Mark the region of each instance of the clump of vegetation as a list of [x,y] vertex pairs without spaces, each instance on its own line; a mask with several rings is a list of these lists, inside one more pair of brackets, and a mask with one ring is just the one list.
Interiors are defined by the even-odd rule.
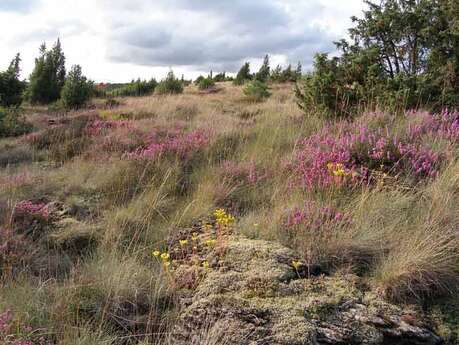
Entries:
[[18,53],[14,59],[11,62],[7,70],[0,73],[0,106],[5,107],[17,107],[21,105],[24,91],[26,87],[26,83],[20,80],[19,77],[20,69],[19,65],[21,60],[19,54]]
[[62,103],[65,108],[77,109],[83,107],[90,99],[92,95],[93,83],[86,78],[82,73],[81,66],[75,64],[72,68],[67,77],[61,92],[61,99]]
[[138,97],[153,94],[158,84],[156,80],[153,78],[148,81],[146,80],[142,80],[138,79],[126,85],[119,87],[107,92],[108,95],[112,97],[120,97],[133,96]]
[[183,84],[179,79],[175,77],[173,71],[170,71],[167,75],[165,79],[160,82],[156,88],[156,93],[160,95],[173,94],[179,94],[183,92],[183,88],[184,88]]
[[258,80],[253,80],[246,85],[243,90],[244,95],[245,95],[248,100],[256,102],[260,102],[269,97],[270,97],[271,94],[268,90],[268,86],[264,83]]
[[277,83],[296,82],[300,80],[302,76],[302,66],[300,62],[298,62],[298,64],[295,70],[294,71],[290,63],[284,70],[279,64],[275,69],[271,70],[270,80]]
[[26,93],[28,99],[31,103],[48,104],[58,100],[65,82],[66,73],[65,64],[65,58],[59,39],[51,49],[47,51],[45,43],[40,48],[40,55],[35,61],[35,66],[30,78]]
[[237,85],[242,85],[248,81],[252,80],[252,75],[250,72],[250,63],[248,62],[246,62],[241,68],[237,74],[236,78],[234,80],[234,84]]
[[215,81],[209,75],[207,78],[203,78],[199,81],[198,86],[199,89],[202,90],[208,90],[214,87],[215,85]]
[[269,55],[266,55],[264,58],[262,65],[260,68],[260,70],[255,74],[254,79],[259,81],[265,83],[269,80],[270,76],[270,62]]
[[456,107],[459,101],[458,85],[459,71],[457,40],[457,6],[453,1],[435,2],[424,1],[418,2],[399,0],[386,0],[378,4],[366,1],[369,7],[362,19],[352,18],[356,26],[349,31],[352,42],[342,40],[337,43],[337,48],[342,52],[341,56],[330,58],[325,54],[318,54],[315,59],[314,71],[306,76],[304,83],[296,89],[300,107],[306,112],[313,110],[335,116],[350,116],[360,109],[379,106],[387,106],[401,110],[422,105],[437,109],[444,107]]
[[19,136],[28,133],[33,128],[25,119],[20,109],[10,108],[4,108],[0,107],[0,138],[3,137]]

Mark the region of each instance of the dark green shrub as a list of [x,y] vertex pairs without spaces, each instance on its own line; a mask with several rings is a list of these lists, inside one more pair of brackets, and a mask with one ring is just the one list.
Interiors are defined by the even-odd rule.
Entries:
[[267,82],[270,76],[270,68],[269,55],[266,55],[263,62],[262,66],[261,66],[259,71],[256,73],[254,78],[259,81],[263,82]]
[[160,95],[171,94],[179,94],[183,92],[183,88],[184,88],[182,83],[179,79],[175,77],[174,73],[171,70],[167,75],[167,77],[159,83],[156,89],[156,93]]
[[241,68],[237,74],[236,79],[235,77],[234,84],[237,85],[242,85],[253,78],[250,72],[250,66],[249,62],[246,62]]
[[456,1],[449,0],[441,1],[385,0],[377,4],[367,1],[368,9],[362,19],[352,18],[356,26],[349,30],[352,42],[342,40],[336,44],[342,54],[338,57],[329,58],[326,54],[317,54],[313,72],[306,76],[304,82],[297,87],[296,93],[300,107],[306,112],[317,111],[332,116],[349,116],[365,108],[386,107],[396,111],[421,106],[437,109],[444,107],[457,108],[459,101],[459,34],[458,6]]
[[7,70],[3,72],[0,72],[0,106],[7,107],[16,107],[21,105],[24,91],[26,86],[26,82],[19,80],[19,75],[20,71],[19,64],[21,60],[19,54],[18,53],[14,59],[11,62]]
[[244,95],[246,96],[248,100],[256,102],[259,102],[267,98],[271,95],[266,84],[262,82],[257,80],[253,80],[246,85],[243,90]]
[[27,98],[33,103],[47,104],[58,100],[60,96],[63,85],[64,87],[66,73],[65,66],[65,58],[59,39],[57,41],[51,50],[47,50],[44,43],[40,48],[40,56],[35,59],[35,67],[30,77],[30,81],[26,93]]
[[86,77],[82,75],[82,71],[80,65],[74,65],[68,75],[61,93],[61,100],[64,107],[68,109],[78,109],[84,106],[88,102],[92,95],[93,85],[92,81],[88,81]]
[[144,80],[137,79],[135,82],[134,80],[130,83],[121,87],[115,89],[108,93],[109,96],[114,97],[118,97],[131,96],[138,97],[152,94],[157,86],[158,84],[156,80],[152,78],[148,81]]

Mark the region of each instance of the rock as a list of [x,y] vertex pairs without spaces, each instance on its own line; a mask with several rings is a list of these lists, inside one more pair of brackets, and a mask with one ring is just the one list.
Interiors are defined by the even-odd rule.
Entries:
[[208,272],[195,289],[192,296],[182,308],[179,321],[173,333],[174,344],[181,345],[199,343],[210,337],[219,340],[214,344],[239,345],[367,344],[377,345],[396,344],[433,345],[442,343],[442,339],[428,329],[405,322],[403,316],[407,314],[401,307],[388,303],[369,291],[362,291],[358,276],[352,275],[319,276],[307,279],[294,269],[291,262],[297,259],[294,252],[280,244],[259,240],[251,240],[240,237],[231,237],[228,241],[224,256],[220,258],[220,267]]

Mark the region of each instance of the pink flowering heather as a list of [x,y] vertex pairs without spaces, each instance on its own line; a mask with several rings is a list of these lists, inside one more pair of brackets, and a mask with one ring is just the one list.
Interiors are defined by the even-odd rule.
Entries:
[[17,174],[8,176],[0,176],[0,186],[13,187],[24,184],[25,183],[31,182],[32,178],[32,176],[28,173],[19,173],[21,174]]
[[263,180],[266,179],[267,175],[265,171],[256,166],[255,162],[251,161],[238,163],[233,161],[226,161],[222,163],[220,169],[220,173],[223,178],[242,183],[246,183],[254,185]]
[[50,216],[50,211],[46,203],[40,202],[35,202],[27,200],[25,200],[16,204],[14,211],[15,214],[20,215],[28,215],[35,216],[48,220]]
[[129,159],[153,159],[164,154],[175,154],[179,156],[183,159],[188,157],[193,153],[207,146],[210,139],[209,132],[202,130],[195,130],[187,133],[180,129],[174,129],[166,132],[156,131],[150,134],[147,145],[125,155]]
[[11,229],[4,228],[0,228],[0,277],[7,272],[11,272],[12,268],[18,263],[23,260],[27,250],[28,243],[22,236],[17,234]]
[[306,202],[303,208],[296,208],[289,212],[285,221],[286,228],[292,228],[300,226],[306,226],[311,232],[318,231],[326,225],[335,225],[340,223],[349,222],[349,216],[344,214],[329,206],[319,206],[313,202]]
[[408,131],[408,137],[414,140],[424,135],[427,135],[433,137],[446,139],[453,143],[457,143],[459,140],[459,111],[451,111],[445,110],[438,114],[434,114],[427,112],[408,112],[406,116],[415,123],[410,124]]
[[43,336],[39,335],[39,332],[34,331],[31,326],[23,326],[14,321],[13,317],[13,313],[8,309],[7,311],[0,313],[0,344],[5,345],[51,345],[54,343],[52,341],[48,340]]
[[405,133],[393,134],[388,127],[384,128],[370,129],[364,125],[358,125],[344,122],[333,126],[328,127],[319,133],[299,142],[293,160],[287,165],[294,177],[293,182],[307,189],[323,188],[333,185],[344,185],[353,186],[372,183],[376,175],[385,174],[397,177],[402,175],[408,176],[417,181],[427,178],[432,178],[437,175],[443,157],[426,146],[420,138],[421,133],[442,136],[451,141],[457,140],[457,116],[450,113],[443,113],[437,116],[422,115],[420,123],[415,126],[408,126]]
[[128,128],[132,125],[130,121],[116,121],[108,120],[96,119],[93,121],[89,122],[85,129],[86,133],[90,136],[96,136],[100,135],[104,132],[111,129],[120,128],[124,127]]

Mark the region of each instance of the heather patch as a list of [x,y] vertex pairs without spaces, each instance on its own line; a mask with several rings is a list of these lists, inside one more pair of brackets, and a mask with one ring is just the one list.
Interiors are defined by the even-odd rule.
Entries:
[[288,165],[288,169],[294,174],[293,182],[306,189],[311,190],[325,188],[332,186],[346,187],[354,187],[362,185],[370,185],[387,177],[407,179],[412,182],[416,183],[426,179],[431,179],[437,176],[446,157],[444,152],[440,153],[436,152],[422,140],[422,134],[445,138],[451,143],[456,142],[458,137],[458,125],[457,114],[445,112],[437,115],[423,113],[406,115],[416,117],[417,124],[409,124],[401,130],[395,131],[389,126],[373,128],[361,123],[358,125],[346,122],[330,125],[319,133],[299,141],[292,161]]

